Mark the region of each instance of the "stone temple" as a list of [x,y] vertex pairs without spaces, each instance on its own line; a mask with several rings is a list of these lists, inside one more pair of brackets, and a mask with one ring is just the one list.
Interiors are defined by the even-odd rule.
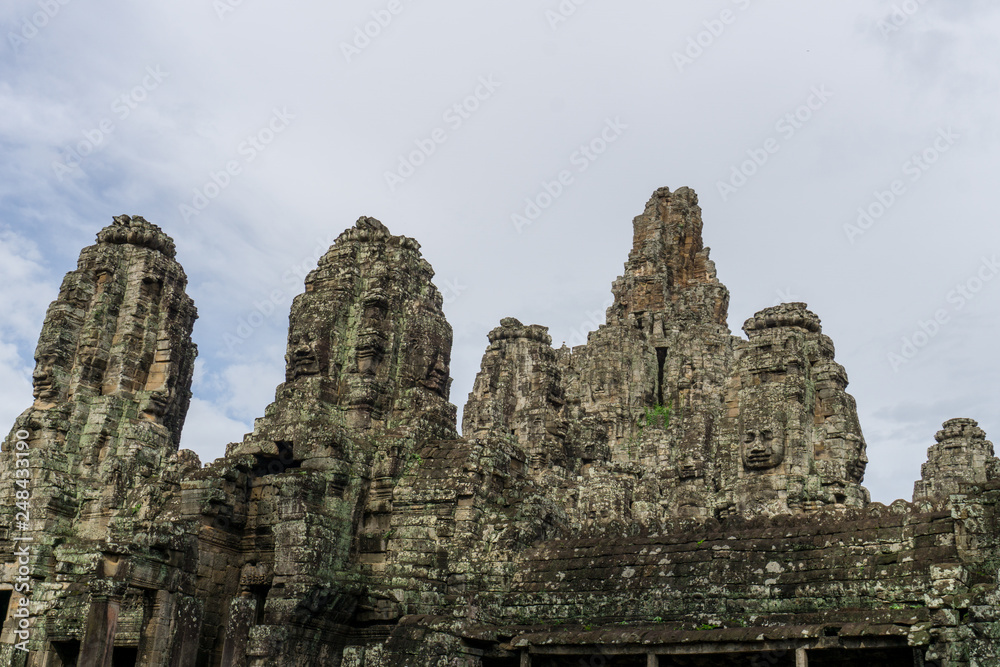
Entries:
[[863,485],[867,450],[846,375],[817,316],[801,303],[787,303],[755,313],[736,337],[727,328],[728,295],[703,244],[700,210],[693,190],[657,190],[633,223],[634,243],[605,322],[582,346],[554,348],[546,327],[505,318],[493,329],[459,429],[449,397],[452,331],[418,243],[365,216],[341,235],[307,278],[291,309],[284,381],[252,431],[208,466],[180,446],[196,352],[191,333],[197,315],[170,237],[140,217],[119,216],[84,250],[48,311],[35,355],[34,403],[16,419],[0,454],[0,609],[7,610],[0,639],[0,664],[17,666],[289,667],[307,665],[354,667],[663,667],[852,665],[966,667],[1000,665],[1000,461],[973,419],[949,419],[933,439],[911,502],[873,503]]

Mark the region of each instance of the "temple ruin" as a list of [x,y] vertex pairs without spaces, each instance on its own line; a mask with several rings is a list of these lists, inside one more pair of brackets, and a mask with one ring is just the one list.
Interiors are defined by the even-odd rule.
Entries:
[[7,609],[0,640],[0,663],[21,667],[301,667],[654,667],[781,666],[982,667],[1000,664],[1000,461],[974,419],[950,419],[935,436],[911,502],[873,503],[865,487],[866,445],[846,376],[816,314],[799,302],[758,311],[735,337],[727,326],[729,295],[703,245],[701,212],[693,190],[661,188],[633,222],[634,242],[606,319],[583,346],[554,348],[546,327],[505,317],[491,332],[459,432],[455,406],[449,402],[452,331],[418,243],[365,216],[342,234],[311,273],[291,308],[284,381],[251,432],[207,466],[181,444],[195,357],[192,331],[197,314],[171,238],[141,217],[118,216],[81,255],[47,312],[35,356],[34,403],[16,419],[0,453],[0,609]]

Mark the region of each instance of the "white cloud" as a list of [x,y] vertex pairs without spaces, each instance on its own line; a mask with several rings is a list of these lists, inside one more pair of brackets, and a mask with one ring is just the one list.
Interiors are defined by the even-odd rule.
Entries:
[[33,341],[37,336],[44,313],[49,303],[57,294],[49,273],[43,263],[43,257],[36,243],[11,230],[0,227],[0,285],[4,286],[0,294],[0,310],[4,315],[0,325],[0,331],[19,341]]
[[245,434],[252,430],[247,423],[234,420],[227,416],[225,410],[209,401],[193,397],[182,433],[181,448],[193,450],[198,453],[203,465],[225,455],[226,445],[231,442],[240,442]]
[[[884,452],[898,452],[888,435],[904,418],[876,416],[889,405],[944,398],[976,409],[1000,372],[987,338],[962,325],[948,328],[905,372],[893,373],[884,358],[902,334],[933,313],[953,283],[974,270],[982,253],[1000,249],[992,182],[998,157],[996,12],[985,2],[929,4],[896,34],[880,36],[876,22],[897,3],[730,3],[588,3],[553,31],[539,2],[412,4],[349,64],[339,47],[370,19],[370,8],[317,1],[286,5],[245,2],[220,19],[207,2],[184,1],[133,5],[72,1],[17,51],[0,51],[0,218],[15,237],[0,236],[0,252],[28,277],[2,283],[3,341],[16,346],[23,374],[46,305],[78,252],[115,213],[140,213],[174,236],[201,315],[194,334],[205,366],[185,438],[218,451],[232,435],[214,434],[212,424],[248,423],[262,412],[280,379],[289,301],[302,279],[286,280],[288,270],[363,214],[379,217],[394,233],[417,237],[440,278],[469,286],[447,313],[464,347],[455,357],[453,401],[463,403],[490,328],[507,315],[550,326],[560,339],[580,327],[606,298],[630,246],[631,222],[655,187],[690,185],[701,195],[707,244],[731,295],[732,328],[787,288],[810,303],[836,341],[869,436],[870,484],[876,499],[887,499],[906,484],[883,482]],[[964,138],[853,246],[842,228],[943,125],[954,125]],[[630,129],[521,235],[509,219],[607,118],[617,115]],[[816,85],[826,84],[835,97],[729,201],[721,202],[715,187]],[[492,75],[502,84],[394,194],[386,187],[384,173],[444,121],[442,112],[474,91],[478,77]],[[671,56],[725,7],[749,6],[690,67],[679,73]],[[116,128],[73,175],[59,181],[52,160],[107,116]],[[223,340],[274,289],[288,299],[232,354]],[[178,209],[234,159],[241,169],[189,224]],[[112,114],[112,101],[140,85],[150,65],[170,73],[124,120]],[[264,129],[276,107],[296,116],[252,161],[239,147]],[[977,332],[1000,328],[999,296],[985,291],[975,304]],[[17,0],[0,9],[3,35],[36,10],[36,1]],[[897,441],[921,456],[935,426],[921,425]],[[953,348],[964,344],[976,353],[961,357]]]
[[25,364],[14,345],[0,341],[0,422],[4,437],[7,429],[13,424],[16,417],[31,405],[32,400],[31,383],[31,368]]

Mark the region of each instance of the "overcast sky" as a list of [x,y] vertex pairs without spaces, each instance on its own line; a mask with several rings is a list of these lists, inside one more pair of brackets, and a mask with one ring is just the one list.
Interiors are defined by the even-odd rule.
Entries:
[[139,3],[73,0],[6,0],[0,10],[0,423],[8,424],[30,404],[31,359],[46,307],[83,247],[118,213],[141,214],[174,237],[200,316],[193,333],[200,350],[192,406],[181,443],[209,462],[252,427],[282,379],[288,307],[319,254],[362,214],[380,218],[393,233],[416,237],[434,268],[454,337],[452,402],[464,405],[491,329],[506,315],[549,326],[555,343],[579,344],[601,321],[631,244],[631,223],[655,188],[690,186],[700,194],[706,243],[732,296],[729,323],[735,335],[753,312],[782,301],[805,301],[820,317],[850,378],[868,445],[867,485],[876,501],[908,498],[940,422],[957,415],[976,418],[991,437],[999,438],[997,332],[1000,320],[1000,228],[997,211],[1000,9],[989,0],[655,2],[648,0],[363,1],[155,0]]

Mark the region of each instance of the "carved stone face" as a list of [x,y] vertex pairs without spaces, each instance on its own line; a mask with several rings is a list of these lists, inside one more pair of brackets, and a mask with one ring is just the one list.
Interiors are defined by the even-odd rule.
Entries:
[[852,454],[846,465],[846,470],[849,480],[856,483],[860,483],[863,479],[868,461],[864,448],[864,444],[861,438],[852,435],[848,438],[852,441],[853,447],[851,448]]
[[368,328],[359,332],[356,350],[357,372],[363,375],[375,375],[383,356],[386,345],[386,338],[382,332],[374,328]]
[[40,358],[34,371],[32,378],[34,398],[43,401],[51,401],[56,399],[59,394],[59,390],[56,384],[52,360],[45,358]]
[[679,461],[677,468],[678,477],[683,480],[689,480],[704,477],[704,462],[700,455],[694,454],[689,454]]
[[423,385],[442,397],[447,397],[448,384],[449,378],[449,370],[442,354],[439,352],[433,356],[433,361],[428,369],[426,377]]
[[387,313],[389,302],[389,296],[382,290],[372,290],[363,298],[363,318],[362,322],[363,326],[368,327],[374,326],[381,322],[385,319]]
[[776,467],[781,464],[784,458],[785,448],[783,429],[775,423],[761,428],[749,427],[744,430],[741,440],[741,453],[744,466],[747,470],[763,470]]
[[549,417],[546,423],[546,432],[548,436],[556,440],[561,441],[565,441],[568,431],[568,425],[566,420],[560,419],[557,416],[553,415]]
[[317,336],[313,333],[296,332],[291,334],[289,340],[288,353],[286,359],[286,381],[292,381],[300,377],[318,375],[321,371],[317,349]]
[[152,391],[142,403],[140,407],[141,412],[155,419],[162,417],[166,414],[171,404],[172,392],[168,390]]

